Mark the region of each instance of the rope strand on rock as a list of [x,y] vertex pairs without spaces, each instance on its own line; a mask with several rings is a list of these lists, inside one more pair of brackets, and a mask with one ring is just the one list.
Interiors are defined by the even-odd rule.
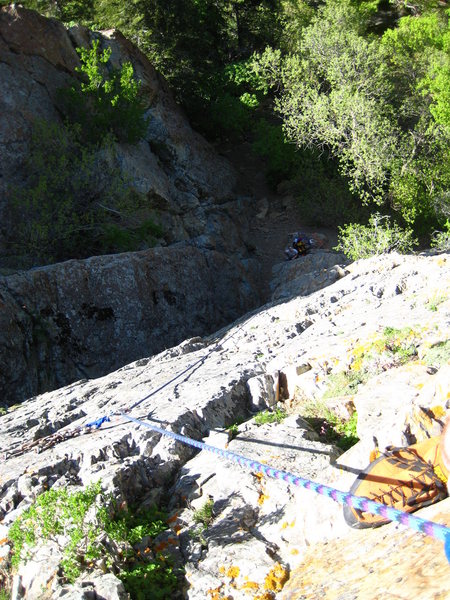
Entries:
[[391,521],[396,522],[416,531],[443,542],[447,559],[450,564],[450,528],[445,526],[413,515],[367,498],[356,496],[293,474],[267,465],[227,450],[218,448],[170,431],[169,431],[121,412],[118,415],[136,424],[141,425],[172,439],[199,449],[208,451],[234,462],[257,473],[262,473],[268,477],[284,481],[292,485],[310,490],[322,495],[326,496],[343,505],[347,505],[361,511],[381,516]]

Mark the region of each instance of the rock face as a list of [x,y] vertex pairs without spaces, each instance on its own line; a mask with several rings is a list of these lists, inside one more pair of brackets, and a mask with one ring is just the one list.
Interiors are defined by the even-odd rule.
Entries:
[[157,353],[163,349],[177,344],[188,337],[212,332],[251,309],[255,303],[255,294],[251,276],[237,259],[214,251],[188,246],[182,248],[172,246],[140,252],[91,258],[84,261],[71,261],[0,278],[0,348],[2,404],[8,405],[75,380],[96,377],[122,366],[131,360]]
[[[404,445],[435,435],[450,412],[449,397],[449,255],[405,257],[390,255],[348,265],[344,276],[330,286],[311,295],[269,305],[208,338],[194,338],[149,359],[140,360],[99,379],[75,383],[63,389],[38,396],[1,417],[0,511],[3,518],[1,537],[6,539],[11,522],[45,489],[69,486],[73,490],[97,480],[121,502],[169,503],[171,529],[154,547],[166,546],[177,563],[185,565],[184,594],[186,598],[332,598],[336,596],[375,599],[394,592],[393,582],[400,584],[402,597],[439,598],[449,593],[442,543],[391,525],[376,531],[350,531],[343,520],[341,507],[330,499],[248,470],[180,443],[118,414],[131,408],[129,415],[183,435],[345,491],[368,462],[375,435],[382,450],[387,444]],[[359,443],[343,454],[325,439],[323,430],[312,431],[308,415],[324,406],[346,417],[357,407]],[[45,587],[56,597],[65,597],[55,566],[31,580],[27,574],[38,572],[33,557],[16,572],[14,598],[38,598],[36,590]],[[280,423],[260,423],[254,413],[266,407],[283,408],[288,416]],[[114,582],[103,582],[97,564],[84,577],[97,592]],[[433,520],[449,523],[448,505],[445,501],[431,508]],[[212,508],[206,525],[200,528],[197,515],[208,501]],[[112,420],[97,430],[89,423],[108,414]],[[348,388],[349,376],[357,374],[359,383]],[[232,434],[224,429],[233,424]]]
[[140,253],[72,261],[6,277],[0,276],[0,341],[2,404],[7,405],[78,379],[102,375],[131,361],[160,351],[195,335],[210,333],[261,303],[256,279],[258,271],[256,263],[247,257],[243,238],[251,201],[234,197],[235,173],[228,162],[217,155],[209,144],[192,130],[165,83],[142,53],[116,30],[98,34],[77,26],[68,30],[62,24],[16,5],[0,8],[0,78],[2,82],[0,111],[0,267],[10,267],[2,235],[2,216],[11,186],[23,183],[23,167],[35,118],[62,123],[57,91],[73,84],[79,62],[76,46],[88,46],[96,36],[102,48],[111,48],[111,63],[117,68],[126,61],[132,62],[136,77],[141,81],[143,99],[147,107],[148,128],[138,145],[114,144],[117,163],[135,188],[148,199],[148,208],[164,231],[163,246],[171,244],[168,250],[155,249]]
[[[109,31],[101,35],[77,26],[68,30],[56,20],[48,19],[17,5],[0,8],[0,78],[2,82],[2,94],[0,100],[0,224],[10,185],[22,183],[23,172],[21,168],[29,145],[33,120],[40,119],[56,122],[62,122],[58,101],[58,89],[70,87],[77,75],[75,70],[80,64],[75,48],[81,46],[89,46],[94,37],[100,40],[101,48],[111,47],[111,64],[117,68],[126,61],[132,62],[136,77],[142,82],[143,100],[147,107],[148,129],[139,145],[117,144],[115,148],[119,164],[136,189],[147,196],[152,209],[157,213],[164,229],[167,244],[201,235],[217,236],[219,217],[210,215],[215,206],[229,200],[235,181],[235,174],[229,163],[215,154],[211,146],[191,129],[184,115],[175,102],[165,82],[140,51],[117,31]],[[0,231],[0,256],[4,249]]]

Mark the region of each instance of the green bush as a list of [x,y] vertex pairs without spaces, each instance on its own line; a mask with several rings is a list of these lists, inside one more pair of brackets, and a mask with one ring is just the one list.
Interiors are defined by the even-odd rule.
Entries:
[[203,528],[207,528],[210,525],[214,518],[214,500],[210,497],[203,506],[194,512],[193,519],[196,524],[200,524]]
[[155,238],[161,235],[161,230],[150,220],[142,222],[133,217],[136,211],[145,206],[145,199],[134,191],[117,164],[113,145],[106,140],[101,149],[95,149],[84,144],[79,126],[64,126],[43,121],[35,121],[29,152],[25,166],[26,182],[22,187],[11,188],[7,214],[10,255],[17,265],[25,268],[75,258],[84,258],[95,254],[141,249],[153,245]]
[[342,252],[352,260],[356,260],[376,255],[393,252],[406,253],[411,252],[418,243],[413,237],[412,230],[400,228],[395,222],[391,223],[390,218],[375,212],[370,218],[367,226],[362,224],[354,223],[339,228],[338,244],[334,249]]
[[117,574],[133,600],[142,600],[149,598],[169,600],[173,595],[178,585],[178,580],[170,563],[170,558],[161,554],[156,548],[148,547],[148,559],[143,559],[133,546],[145,539],[153,538],[167,529],[164,513],[154,509],[142,511],[118,510],[112,496],[102,496],[100,483],[95,483],[82,490],[71,493],[66,489],[50,490],[38,496],[33,504],[14,522],[9,531],[9,538],[13,545],[12,564],[16,568],[21,561],[26,561],[32,548],[41,540],[53,540],[62,534],[67,540],[61,565],[63,575],[68,582],[74,582],[83,572],[98,568],[100,563],[109,570],[113,564],[119,569]]
[[80,573],[79,565],[81,556],[91,555],[100,556],[100,546],[94,541],[101,532],[87,517],[87,513],[94,504],[101,488],[99,484],[95,484],[83,490],[70,495],[66,489],[50,490],[37,497],[33,505],[29,508],[14,522],[9,531],[8,535],[13,545],[12,563],[13,567],[17,567],[21,560],[26,560],[30,550],[40,540],[47,540],[54,539],[59,535],[65,534],[68,538],[63,565],[63,573],[69,581],[74,581]]
[[445,224],[445,231],[437,231],[433,233],[431,241],[431,247],[441,252],[450,252],[450,222],[448,219]]
[[302,412],[302,416],[316,432],[325,442],[335,444],[344,451],[356,444],[359,440],[357,433],[357,413],[355,412],[347,419],[341,418],[334,412],[322,401],[315,401],[306,404],[303,408]]
[[109,134],[113,134],[120,142],[136,143],[146,133],[147,121],[145,117],[145,108],[140,98],[139,92],[141,84],[134,77],[133,66],[128,62],[124,63],[120,70],[110,67],[108,63],[111,55],[111,48],[99,50],[99,40],[93,40],[91,48],[76,48],[80,56],[81,66],[76,70],[82,75],[83,79],[81,83],[74,85],[68,90],[61,90],[60,95],[65,110],[71,122],[81,125],[85,139],[93,144],[104,139]]

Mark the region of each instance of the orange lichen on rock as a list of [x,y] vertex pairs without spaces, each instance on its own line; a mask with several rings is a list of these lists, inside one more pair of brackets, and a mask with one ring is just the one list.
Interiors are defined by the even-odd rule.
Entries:
[[224,596],[221,592],[222,585],[218,587],[213,589],[209,589],[207,592],[208,596],[210,596],[211,600],[232,600],[230,596]]
[[253,600],[274,600],[275,596],[275,595],[273,592],[265,591],[263,594],[255,596]]
[[276,563],[265,578],[264,589],[277,592],[282,590],[289,577],[289,572],[287,568],[283,567],[280,563]]
[[270,497],[262,492],[259,495],[258,499],[257,501],[259,505],[261,505]]

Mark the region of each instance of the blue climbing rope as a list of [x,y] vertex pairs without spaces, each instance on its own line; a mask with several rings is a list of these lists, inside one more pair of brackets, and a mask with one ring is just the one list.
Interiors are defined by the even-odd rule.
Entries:
[[316,482],[300,477],[289,472],[278,469],[227,450],[221,449],[170,431],[166,430],[142,420],[130,416],[120,411],[118,415],[134,423],[148,428],[160,434],[199,449],[208,451],[232,461],[257,473],[262,473],[268,477],[284,481],[295,486],[307,489],[328,497],[341,504],[349,506],[361,511],[381,516],[386,519],[399,523],[426,535],[443,542],[447,559],[450,564],[450,528],[445,526],[413,515],[363,497],[356,496]]

